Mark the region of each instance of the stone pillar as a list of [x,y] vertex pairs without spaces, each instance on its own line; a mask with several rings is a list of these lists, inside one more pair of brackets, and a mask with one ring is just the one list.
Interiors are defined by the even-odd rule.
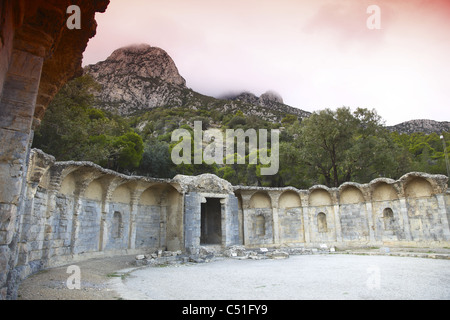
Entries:
[[11,65],[6,77],[0,104],[0,153],[0,196],[0,245],[6,245],[10,243],[18,209],[23,182],[25,175],[24,169],[26,167],[31,135],[31,129],[34,112],[34,107],[38,91],[40,75],[43,63],[43,58],[35,56],[29,53],[13,49]]
[[375,229],[373,217],[373,211],[372,204],[371,202],[367,202],[365,203],[366,215],[367,225],[369,232],[369,241],[372,245],[373,244],[376,242],[375,235]]
[[194,193],[186,193],[184,197],[184,233],[185,247],[188,251],[192,249],[200,247],[201,225],[201,202],[202,198],[198,193]]
[[239,229],[238,199],[233,195],[235,194],[230,194],[228,197],[220,200],[222,205],[222,236],[226,235],[225,236],[225,240],[223,243],[226,247],[240,244]]
[[130,208],[130,213],[129,230],[128,249],[135,249],[136,237],[136,218],[139,202],[139,196],[135,194],[134,194],[131,199]]
[[47,263],[53,255],[53,249],[54,234],[55,230],[53,228],[55,224],[55,214],[56,198],[58,190],[55,186],[59,186],[55,183],[51,183],[48,191],[46,211],[45,219],[44,232],[43,254],[42,255],[43,262]]
[[248,221],[250,206],[250,200],[253,194],[254,193],[242,192],[241,195],[242,203],[243,227],[242,225],[243,233],[243,242],[244,246],[250,244],[250,240],[249,235],[250,234],[249,230],[250,226],[250,222]]
[[340,208],[339,204],[335,203],[332,208],[333,212],[334,210],[334,214],[335,222],[334,220],[335,226],[336,242],[341,243],[343,242],[342,235],[342,230],[340,218]]
[[411,230],[408,214],[408,207],[406,198],[401,198],[399,199],[400,205],[400,215],[402,216],[403,222],[403,226],[405,234],[405,237],[407,241],[412,241]]
[[108,240],[108,225],[107,220],[108,214],[110,210],[110,204],[114,190],[117,188],[118,182],[119,180],[112,177],[106,177],[102,182],[103,192],[102,201],[102,205],[100,223],[99,242],[98,249],[101,253],[105,250]]
[[450,241],[450,227],[449,222],[447,216],[447,212],[444,194],[436,194],[435,196],[437,200],[438,204],[438,213],[440,221],[441,219],[443,234],[443,238],[442,240],[446,241]]
[[74,206],[72,218],[71,246],[71,254],[77,254],[78,234],[79,234],[80,226],[79,216],[82,214],[83,202],[83,198],[86,190],[90,182],[90,181],[83,180],[77,183],[76,189],[74,193]]
[[273,242],[276,246],[280,245],[280,227],[278,215],[278,202],[281,192],[270,192],[269,195],[271,199],[272,208],[273,228]]
[[[307,245],[311,243],[311,231],[312,225],[314,222],[314,220],[310,218],[313,211],[313,207],[309,206],[304,207],[302,211],[303,215],[304,227],[305,245],[306,243]],[[307,202],[304,203],[308,203],[308,200]]]
[[167,247],[167,227],[168,223],[167,218],[168,205],[169,207],[167,191],[163,191],[161,195],[160,196],[160,219],[159,228],[160,226],[159,233],[159,248],[163,248]]
[[6,284],[9,270],[15,266],[10,265],[10,260],[13,261],[9,247],[12,241],[17,225],[18,213],[23,202],[23,189],[26,172],[27,162],[32,135],[31,129],[43,62],[43,58],[30,53],[13,49],[11,56],[11,62],[3,84],[3,89],[0,101],[0,193],[0,300],[7,297]]

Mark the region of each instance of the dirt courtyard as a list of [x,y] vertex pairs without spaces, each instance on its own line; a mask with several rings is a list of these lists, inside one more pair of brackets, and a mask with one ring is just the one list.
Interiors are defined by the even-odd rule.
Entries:
[[[31,276],[23,281],[19,287],[18,300],[210,300],[257,300],[262,299],[277,300],[328,299],[332,300],[405,299],[437,299],[446,300],[450,299],[450,270],[449,249],[431,253],[423,249],[414,252],[398,250],[387,255],[352,252],[358,254],[321,254],[292,256],[283,260],[243,260],[219,258],[210,263],[173,265],[161,267],[136,267],[134,263],[135,256],[125,256],[90,260],[73,264],[80,268],[80,289],[68,289],[68,280],[71,274],[67,266],[45,270]],[[442,259],[426,259],[425,257],[436,258],[436,253]]]

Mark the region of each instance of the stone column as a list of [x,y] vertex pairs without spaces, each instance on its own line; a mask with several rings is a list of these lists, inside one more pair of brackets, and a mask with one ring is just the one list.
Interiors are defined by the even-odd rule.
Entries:
[[160,196],[160,209],[159,238],[158,240],[159,244],[159,248],[166,248],[167,246],[167,223],[168,225],[167,218],[167,213],[169,204],[168,202],[168,198],[167,191],[163,191]]
[[25,172],[31,136],[31,129],[34,112],[34,108],[39,86],[39,81],[43,63],[43,58],[23,51],[13,50],[10,67],[5,80],[2,96],[0,102],[0,156],[0,199],[0,245],[6,245],[10,243],[16,219]]
[[53,177],[50,183],[50,187],[48,191],[45,221],[44,232],[44,238],[42,258],[46,264],[53,255],[54,247],[53,249],[54,235],[55,230],[53,228],[55,224],[55,213],[56,199],[59,188],[61,182],[59,177]]
[[76,189],[74,193],[74,206],[72,218],[71,246],[71,254],[77,254],[78,235],[79,234],[80,226],[79,216],[82,214],[83,202],[83,198],[86,190],[90,182],[90,181],[83,180],[77,183]]
[[403,226],[405,234],[405,237],[407,241],[412,241],[411,230],[410,224],[409,222],[408,211],[407,202],[406,198],[401,198],[399,199],[400,205],[400,213],[402,217],[403,221]]
[[0,300],[7,297],[6,283],[9,271],[13,266],[9,264],[15,260],[11,253],[10,247],[17,225],[18,213],[23,202],[23,190],[26,173],[27,162],[32,135],[31,129],[41,73],[43,64],[43,58],[30,53],[14,49],[12,50],[10,66],[4,80],[0,103],[0,210]]
[[442,240],[446,241],[450,241],[450,227],[449,222],[447,216],[447,212],[444,194],[436,194],[435,196],[437,200],[438,204],[438,213],[440,221],[441,219],[443,234],[443,238]]
[[365,205],[367,225],[369,233],[369,241],[372,245],[373,244],[376,242],[375,235],[375,229],[373,219],[373,213],[372,202],[366,202]]
[[185,194],[184,199],[184,231],[185,249],[189,252],[194,249],[200,247],[201,225],[201,203],[202,197],[197,193],[191,192]]
[[250,204],[250,200],[253,194],[253,193],[242,192],[241,195],[242,202],[243,226],[242,225],[243,233],[243,242],[244,246],[249,244],[250,243],[249,234],[250,233],[248,229],[250,228],[248,219],[249,215]]
[[342,235],[342,230],[340,216],[340,207],[338,203],[335,203],[332,207],[333,212],[334,210],[334,215],[335,221],[334,220],[335,225],[335,228],[336,242],[341,243],[343,242]]
[[273,228],[273,242],[276,246],[280,245],[280,229],[278,213],[278,202],[281,192],[270,192],[269,195],[271,199],[272,208]]
[[[311,206],[307,205],[308,206],[303,207],[302,214],[303,214],[304,230],[304,236],[305,244],[307,245],[311,243],[311,226],[312,222],[310,218],[312,210],[313,210]],[[304,202],[307,203],[309,202]]]
[[131,197],[130,210],[129,233],[128,245],[128,249],[135,249],[136,237],[136,218],[139,202],[139,195],[135,194]]

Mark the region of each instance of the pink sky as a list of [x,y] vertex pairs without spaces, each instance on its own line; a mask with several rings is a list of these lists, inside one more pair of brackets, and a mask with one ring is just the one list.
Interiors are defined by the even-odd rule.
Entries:
[[[311,111],[327,108],[334,109],[341,106],[375,108],[388,125],[414,119],[430,119],[450,122],[450,0],[271,0],[112,0],[106,13],[97,15],[98,28],[96,37],[91,40],[84,56],[84,65],[104,60],[117,48],[132,44],[145,43],[165,49],[173,59],[189,87],[201,93],[218,97],[226,93],[248,91],[258,95],[270,90],[277,91],[288,105]],[[378,5],[381,10],[381,30],[368,30],[366,23],[370,15],[366,12],[369,5]]]

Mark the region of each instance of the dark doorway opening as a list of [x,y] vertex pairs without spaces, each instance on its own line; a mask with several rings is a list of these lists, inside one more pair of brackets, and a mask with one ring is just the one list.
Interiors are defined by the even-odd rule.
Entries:
[[203,245],[211,244],[212,245],[216,245],[221,244],[222,240],[221,215],[221,206],[220,199],[214,198],[206,198],[207,202],[201,204],[201,236],[200,243]]

